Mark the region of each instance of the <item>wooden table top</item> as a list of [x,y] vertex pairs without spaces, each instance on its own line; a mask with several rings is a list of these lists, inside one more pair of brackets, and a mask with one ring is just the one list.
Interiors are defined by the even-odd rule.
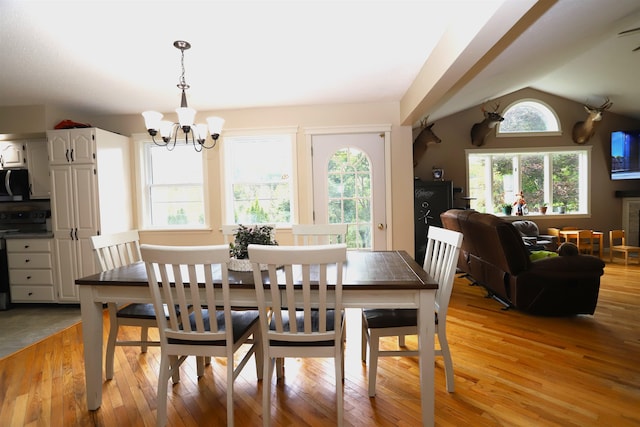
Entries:
[[[438,285],[405,251],[348,251],[343,276],[343,290],[352,290],[407,289],[437,289]],[[144,262],[139,262],[134,264],[81,278],[74,281],[78,286],[148,286]],[[253,272],[245,272],[229,271],[229,279],[231,288],[254,288]],[[266,280],[266,272],[262,272],[263,276]],[[220,274],[214,276],[220,279]]]

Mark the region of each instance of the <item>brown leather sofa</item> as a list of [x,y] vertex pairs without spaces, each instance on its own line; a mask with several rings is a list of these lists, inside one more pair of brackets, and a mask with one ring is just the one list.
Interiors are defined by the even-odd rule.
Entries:
[[556,316],[584,314],[594,314],[599,293],[600,277],[604,272],[604,261],[594,256],[587,255],[551,257],[531,262],[520,233],[510,222],[493,215],[481,213],[471,210],[452,209],[441,214],[442,223],[445,228],[461,232],[464,237],[458,266],[473,282],[486,288],[490,296],[495,298],[504,304],[532,314]]

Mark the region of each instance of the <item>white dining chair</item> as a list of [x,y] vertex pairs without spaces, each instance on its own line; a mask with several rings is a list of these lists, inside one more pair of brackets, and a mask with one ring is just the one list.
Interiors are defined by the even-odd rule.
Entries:
[[[141,346],[141,353],[146,353],[148,346],[159,346],[160,342],[156,340],[150,340],[148,336],[148,328],[157,328],[155,311],[152,304],[137,303],[125,304],[120,306],[115,303],[107,303],[110,325],[106,349],[105,375],[108,380],[113,379],[115,346]],[[101,270],[104,271],[141,261],[139,241],[139,234],[137,230],[131,230],[118,233],[93,236],[90,239],[96,258]],[[118,330],[122,326],[140,327],[140,341],[118,340]]]
[[347,224],[292,224],[292,234],[295,245],[308,245],[329,244],[346,243]]
[[[262,379],[262,350],[258,310],[231,310],[227,263],[230,259],[227,245],[203,246],[175,246],[141,245],[141,252],[146,268],[150,289],[160,333],[161,353],[157,395],[157,426],[167,425],[167,400],[168,380],[190,354],[199,358],[211,357],[224,357],[227,368],[227,389],[226,397],[228,426],[234,426],[233,404],[233,383],[253,354],[256,359],[256,372],[258,379]],[[244,344],[248,344],[239,362],[234,362],[234,355]],[[164,306],[168,312],[168,317],[156,314],[161,312]]]
[[[447,392],[454,392],[454,377],[452,360],[446,334],[446,317],[458,260],[463,235],[456,231],[430,226],[428,231],[426,252],[423,269],[438,283],[435,299],[435,329],[440,347],[435,354],[443,356],[445,368]],[[362,361],[366,363],[367,344],[369,348],[369,381],[368,392],[370,397],[375,396],[376,374],[379,357],[394,356],[418,356],[418,350],[410,350],[405,347],[404,339],[405,335],[417,335],[417,309],[364,309],[362,319]],[[399,349],[395,350],[379,350],[381,337],[397,336]]]
[[[334,357],[337,409],[337,425],[343,425],[344,331],[344,314],[342,302],[342,281],[343,265],[346,260],[346,244],[330,245],[286,246],[248,245],[249,257],[253,265],[253,272],[263,340],[263,426],[270,425],[270,410],[271,380],[275,359],[290,357]],[[263,274],[260,270],[260,264],[267,264],[270,287],[266,291]],[[282,377],[280,370],[277,377]]]

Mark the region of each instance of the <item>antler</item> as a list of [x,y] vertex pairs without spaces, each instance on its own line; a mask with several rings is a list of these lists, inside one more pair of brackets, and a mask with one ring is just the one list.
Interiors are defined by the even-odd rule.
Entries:
[[[493,112],[497,112],[500,106],[500,105],[499,101],[498,103],[494,104],[493,108]],[[486,113],[485,106],[486,103],[483,103],[481,106],[481,111],[484,113]]]

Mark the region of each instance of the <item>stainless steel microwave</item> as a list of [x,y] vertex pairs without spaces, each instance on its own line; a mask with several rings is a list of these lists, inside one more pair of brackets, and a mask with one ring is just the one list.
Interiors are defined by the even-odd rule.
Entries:
[[10,169],[8,170],[0,170],[0,201],[18,201],[29,200],[30,196],[29,183],[28,170],[24,169]]

